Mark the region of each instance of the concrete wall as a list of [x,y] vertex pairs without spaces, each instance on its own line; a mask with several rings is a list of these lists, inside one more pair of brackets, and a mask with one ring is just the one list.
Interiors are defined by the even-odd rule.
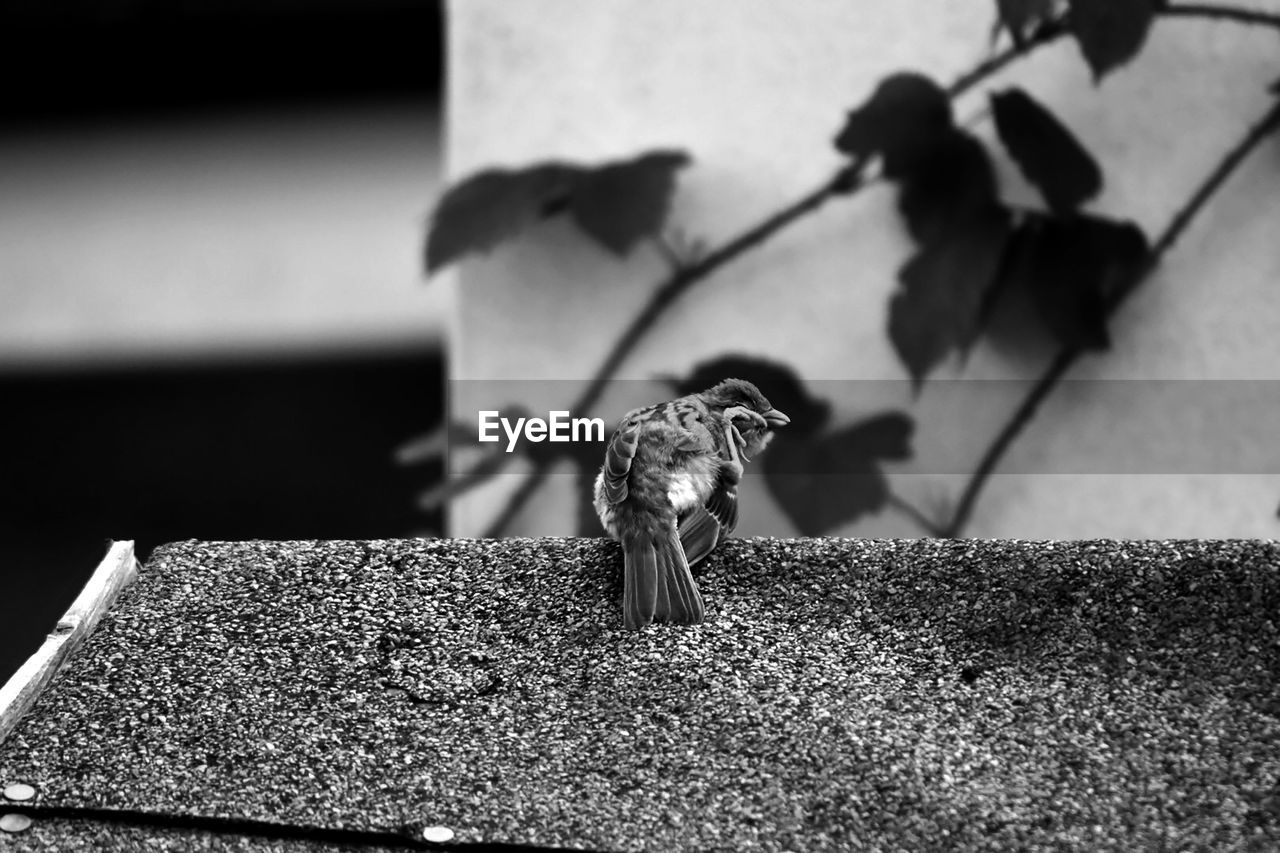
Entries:
[[[536,3],[467,0],[449,5],[447,172],[452,180],[484,167],[558,158],[595,162],[658,147],[685,147],[696,161],[682,173],[669,223],[715,245],[816,187],[842,162],[829,143],[846,115],[886,73],[914,68],[947,83],[987,55],[995,4],[921,0],[850,4],[841,0],[540,0]],[[1270,445],[1275,388],[1260,383],[1231,399],[1259,404],[1250,414],[1206,413],[1193,392],[1174,407],[1145,402],[1144,382],[1127,395],[1081,381],[1059,391],[1020,442],[1005,474],[992,480],[968,531],[971,535],[1011,537],[1277,536],[1280,466]],[[984,93],[1017,83],[1052,108],[1099,158],[1108,182],[1092,211],[1136,221],[1153,236],[1270,100],[1264,89],[1275,76],[1275,31],[1179,18],[1158,21],[1139,60],[1095,86],[1074,42],[1065,39],[1034,54],[957,103],[957,116],[985,139],[994,138]],[[632,380],[685,371],[701,358],[737,351],[783,359],[809,380],[901,380],[906,377],[885,336],[887,301],[910,247],[894,209],[894,191],[880,187],[829,205],[697,287],[628,360],[621,375]],[[1280,379],[1280,231],[1280,145],[1273,141],[1251,159],[1113,321],[1114,351],[1078,363],[1073,380]],[[562,222],[551,222],[441,278],[459,285],[460,300],[451,348],[454,379],[585,379],[667,270],[659,254],[644,246],[621,264]],[[878,400],[851,395],[834,400],[841,423],[892,405],[906,408],[917,418],[916,459],[890,468],[896,491],[924,507],[953,501],[964,481],[939,460],[975,459],[1011,406],[976,405],[962,393],[925,393],[915,402],[905,382],[879,385]],[[1032,378],[1041,371],[1051,349],[1008,339],[936,371],[935,380]],[[572,477],[559,477],[517,528],[536,535],[571,532]],[[519,467],[455,507],[453,533],[475,535],[518,479]],[[742,535],[793,533],[757,482],[748,482]],[[917,528],[888,512],[837,532],[852,535],[918,535]],[[1005,195],[1030,204],[1036,197],[1007,159],[996,158]],[[1138,474],[1098,461],[1101,447],[1147,454]],[[1211,445],[1240,451],[1203,465],[1179,462]],[[626,405],[607,399],[598,413],[613,421]],[[1121,417],[1116,399],[1132,399]],[[1252,4],[1280,12],[1280,2]]]

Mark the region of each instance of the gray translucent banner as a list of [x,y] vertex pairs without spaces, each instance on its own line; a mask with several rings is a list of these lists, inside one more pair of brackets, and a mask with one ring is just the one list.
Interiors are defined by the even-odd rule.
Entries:
[[[1061,474],[1280,474],[1280,380],[1065,380],[1053,389],[1004,456],[997,473],[1024,475]],[[747,473],[866,474],[868,462],[912,474],[969,475],[1033,389],[1032,380],[929,380],[917,396],[908,380],[819,380],[762,389],[793,420]],[[603,456],[606,441],[626,411],[681,396],[676,380],[617,380],[606,384],[588,409],[578,407],[589,383],[575,380],[457,380],[449,383],[449,408],[453,425],[448,438],[448,468],[453,475],[471,471],[479,457],[494,454],[540,458],[556,455],[585,467]]]

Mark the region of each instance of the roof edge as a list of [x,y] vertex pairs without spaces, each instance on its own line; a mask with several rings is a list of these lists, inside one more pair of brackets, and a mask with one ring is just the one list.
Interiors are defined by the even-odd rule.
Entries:
[[136,578],[138,569],[133,540],[113,541],[107,553],[79,594],[40,647],[0,688],[0,743],[4,742],[19,720],[34,703],[74,651],[94,630],[102,615],[110,609],[120,592]]

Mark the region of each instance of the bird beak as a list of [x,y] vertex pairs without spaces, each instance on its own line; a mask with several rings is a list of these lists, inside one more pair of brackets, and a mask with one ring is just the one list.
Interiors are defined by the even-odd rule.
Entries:
[[762,414],[769,425],[775,427],[782,426],[790,423],[790,418],[778,409],[774,408]]

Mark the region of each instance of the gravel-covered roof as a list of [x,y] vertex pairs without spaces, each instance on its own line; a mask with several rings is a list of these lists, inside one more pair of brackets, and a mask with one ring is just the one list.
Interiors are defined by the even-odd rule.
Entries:
[[[429,827],[459,843],[482,842],[610,850],[1087,849],[1278,849],[1280,831],[1280,544],[1258,542],[1082,542],[790,540],[731,540],[695,571],[707,602],[706,625],[624,631],[620,622],[620,550],[597,538],[298,542],[180,543],[160,547],[58,678],[0,748],[0,785],[30,784],[36,799],[0,809],[36,819],[27,831],[0,835],[0,850],[79,847],[328,850],[413,842]],[[267,841],[257,821],[316,830]]]

